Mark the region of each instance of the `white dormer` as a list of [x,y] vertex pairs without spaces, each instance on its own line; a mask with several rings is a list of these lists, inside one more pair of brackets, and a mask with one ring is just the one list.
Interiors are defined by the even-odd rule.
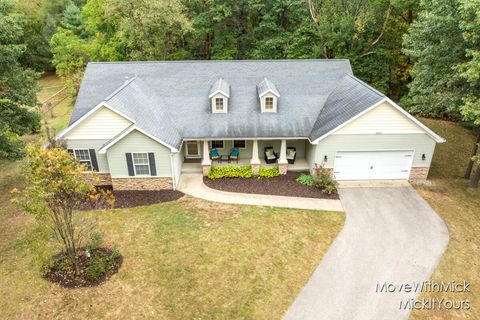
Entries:
[[257,85],[257,89],[261,107],[261,111],[266,113],[271,112],[277,112],[278,100],[280,95],[275,85],[265,77],[264,80]]
[[210,90],[209,99],[211,99],[211,103],[212,113],[228,113],[228,100],[230,97],[230,86],[223,78],[219,78],[212,86]]

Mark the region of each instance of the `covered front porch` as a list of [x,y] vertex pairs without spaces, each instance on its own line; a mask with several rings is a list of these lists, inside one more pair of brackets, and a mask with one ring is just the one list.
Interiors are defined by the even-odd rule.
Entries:
[[[307,155],[310,148],[310,144],[307,139],[273,139],[269,140],[265,139],[240,139],[238,140],[189,140],[185,141],[182,149],[184,156],[184,162],[182,166],[182,173],[197,173],[202,172],[206,175],[212,166],[241,166],[250,165],[254,171],[258,171],[260,167],[279,167],[281,173],[284,174],[288,171],[307,171],[310,169],[307,159]],[[233,148],[238,151],[238,159],[231,157]],[[266,154],[267,149],[273,150],[274,158],[270,155]],[[212,157],[212,148],[217,151],[213,153],[218,157]]]

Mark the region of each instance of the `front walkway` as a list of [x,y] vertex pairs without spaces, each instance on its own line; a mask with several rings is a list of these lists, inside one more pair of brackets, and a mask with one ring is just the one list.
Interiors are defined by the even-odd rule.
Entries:
[[182,174],[177,190],[186,194],[209,201],[214,201],[223,203],[266,206],[315,210],[336,211],[344,211],[339,200],[292,197],[237,193],[226,192],[208,188],[203,182],[203,175],[196,173]]
[[[419,292],[406,292],[398,286],[410,285],[428,280],[447,246],[449,237],[447,228],[444,222],[416,192],[410,185],[409,187],[375,188],[353,188],[340,190],[341,201],[346,213],[346,222],[344,228],[322,260],[309,281],[293,303],[284,317],[285,320],[301,319],[306,320],[312,319],[334,320],[407,319],[412,310],[401,308],[400,302],[407,302],[418,297]],[[395,286],[395,292],[379,292],[384,284]]]

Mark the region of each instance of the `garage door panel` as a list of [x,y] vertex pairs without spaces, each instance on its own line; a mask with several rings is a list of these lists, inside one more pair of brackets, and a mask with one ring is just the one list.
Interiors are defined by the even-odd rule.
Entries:
[[408,179],[410,169],[412,164],[413,156],[413,150],[408,151],[348,151],[337,152],[334,164],[334,175],[337,180],[362,180],[385,179]]

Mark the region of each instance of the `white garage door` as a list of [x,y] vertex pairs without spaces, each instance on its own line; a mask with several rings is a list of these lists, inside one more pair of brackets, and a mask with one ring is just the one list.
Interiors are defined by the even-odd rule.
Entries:
[[337,180],[369,180],[392,179],[408,179],[413,159],[413,150],[407,151],[349,151],[337,152],[334,163],[334,175]]

